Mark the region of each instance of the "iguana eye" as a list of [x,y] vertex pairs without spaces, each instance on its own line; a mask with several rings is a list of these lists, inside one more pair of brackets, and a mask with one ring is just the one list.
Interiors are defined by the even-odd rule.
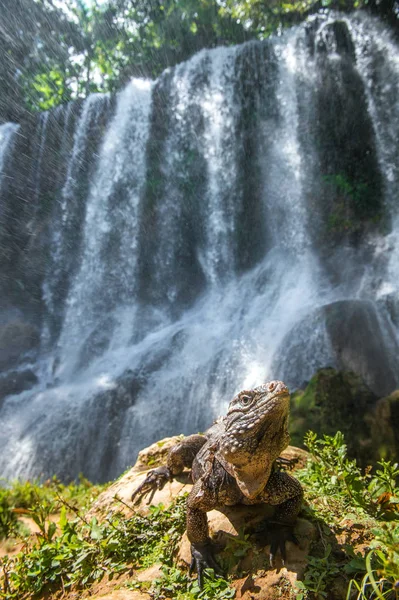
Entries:
[[248,395],[244,395],[240,396],[240,402],[242,406],[248,406],[252,401],[252,396]]

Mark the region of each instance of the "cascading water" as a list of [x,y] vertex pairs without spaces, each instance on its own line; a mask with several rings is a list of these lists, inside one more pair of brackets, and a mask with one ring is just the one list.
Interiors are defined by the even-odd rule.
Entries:
[[40,115],[39,120],[39,125],[36,132],[37,137],[36,144],[38,148],[38,153],[37,160],[32,162],[32,178],[34,182],[35,187],[34,192],[34,199],[37,204],[40,197],[40,186],[41,170],[44,151],[46,140],[46,134],[49,118],[49,112],[45,112]]
[[[101,347],[102,352],[111,340],[113,330],[118,322],[118,331],[114,335],[116,347],[125,347],[132,335],[131,300],[134,294],[136,274],[138,213],[140,201],[143,195],[145,179],[145,150],[148,136],[151,101],[151,82],[133,80],[119,97],[116,111],[105,137],[101,150],[96,172],[88,195],[81,264],[68,298],[64,324],[59,343],[60,349],[60,368],[58,374],[64,376],[64,370],[69,368],[69,374],[81,366],[83,352],[88,353],[87,342],[100,328],[104,331]],[[93,342],[94,354],[98,352],[98,338]],[[126,318],[124,314],[126,304],[130,308]],[[103,322],[112,319],[112,327]]]
[[[80,246],[78,231],[80,231],[86,208],[85,204],[87,189],[82,184],[82,172],[88,167],[85,159],[92,129],[97,124],[102,114],[109,109],[109,99],[108,95],[92,94],[85,101],[75,129],[71,154],[67,158],[68,164],[65,177],[55,211],[54,222],[52,229],[51,252],[48,262],[48,272],[44,282],[43,289],[47,315],[44,331],[45,346],[51,346],[51,342],[54,337],[54,323],[63,318],[65,298],[68,292],[70,278],[76,268],[76,264],[79,259],[79,253],[72,246]],[[60,147],[61,156],[65,156],[71,109],[69,104],[66,108]]]
[[[365,20],[353,27],[350,23],[352,34],[356,42],[356,55],[358,68],[362,78],[368,98],[368,105],[373,120],[378,148],[378,155],[380,167],[384,179],[385,197],[393,222],[392,233],[381,240],[382,244],[377,245],[376,252],[385,254],[388,261],[388,268],[383,273],[377,294],[380,299],[391,301],[395,306],[395,317],[399,315],[399,299],[398,292],[399,270],[399,242],[397,233],[399,229],[399,215],[398,200],[399,178],[398,145],[399,111],[398,95],[399,91],[399,59],[397,46],[392,41],[383,27],[373,24],[377,29],[377,35],[370,35],[374,29],[369,29],[370,21]],[[378,68],[383,64],[385,68]]]
[[[395,200],[398,180],[399,120],[395,103],[399,90],[397,49],[376,20],[325,13],[275,39],[201,52],[185,63],[165,72],[156,82],[133,80],[115,100],[91,95],[75,115],[71,104],[56,115],[58,150],[64,169],[57,170],[53,204],[48,218],[48,246],[40,319],[42,331],[48,331],[35,364],[41,380],[34,389],[4,399],[1,407],[0,470],[4,476],[38,476],[56,473],[68,480],[82,471],[93,480],[108,480],[132,463],[139,448],[165,435],[203,430],[239,388],[258,384],[269,377],[284,377],[291,386],[300,386],[319,366],[340,365],[331,318],[336,306],[343,312],[350,310],[374,329],[390,370],[395,372],[399,320],[397,231],[399,218]],[[41,116],[36,133],[41,145],[50,143],[51,117]],[[15,126],[0,126],[0,160],[12,147],[1,141]],[[88,145],[95,129],[100,140],[94,150]],[[399,380],[384,374],[387,390]],[[32,178],[42,195],[43,177]],[[45,167],[45,154],[38,152],[35,160]]]
[[3,169],[5,157],[6,157],[9,150],[9,146],[12,141],[12,139],[18,129],[18,125],[11,123],[6,123],[0,126],[0,192],[3,175]]

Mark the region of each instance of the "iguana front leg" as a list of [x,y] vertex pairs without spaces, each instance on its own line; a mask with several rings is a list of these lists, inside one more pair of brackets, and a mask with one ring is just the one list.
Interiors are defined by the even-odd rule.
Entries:
[[[263,528],[264,537],[263,542],[267,544],[270,543],[270,564],[273,568],[276,554],[280,552],[283,563],[286,561],[286,542],[290,541],[298,545],[298,542],[293,531],[297,516],[301,508],[303,496],[303,491],[299,482],[294,478],[285,472],[275,471],[270,477],[263,494],[263,500],[268,504],[276,506],[276,510],[272,519],[265,522]],[[262,530],[260,530],[257,537],[259,541]]]
[[214,570],[217,574],[220,573],[220,569],[213,555],[212,543],[209,537],[208,521],[206,513],[218,506],[218,502],[216,492],[209,488],[206,484],[206,477],[202,477],[194,485],[187,499],[187,534],[188,538],[191,543],[191,552],[192,558],[190,568],[190,574],[196,569],[198,576],[198,582],[201,590],[203,586],[203,577],[205,569],[210,568]]
[[147,476],[141,484],[133,493],[131,497],[131,501],[136,503],[140,501],[142,497],[151,492],[149,500],[150,502],[154,494],[157,489],[162,489],[167,482],[172,480],[174,476],[183,472],[184,468],[191,468],[194,459],[197,453],[206,442],[207,438],[202,435],[196,434],[187,437],[170,449],[167,460],[167,466],[161,466],[148,472]]

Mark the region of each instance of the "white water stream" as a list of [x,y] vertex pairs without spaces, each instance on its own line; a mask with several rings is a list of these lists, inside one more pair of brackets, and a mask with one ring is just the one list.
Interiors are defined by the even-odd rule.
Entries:
[[[385,298],[399,299],[399,212],[397,207],[399,132],[399,72],[397,48],[375,20],[344,18],[357,54],[354,68],[364,84],[368,113],[375,133],[377,158],[384,182],[385,202],[393,223],[391,232],[365,235],[365,246],[371,250],[357,273],[352,267],[360,257],[350,246],[331,250],[329,258],[340,274],[338,282],[331,274],[310,230],[316,203],[309,178],[318,161],[312,115],[303,114],[317,90],[318,55],[309,51],[305,24],[269,42],[267,58],[259,60],[250,75],[257,92],[247,90],[244,53],[263,56],[260,43],[205,51],[163,76],[165,103],[161,108],[167,126],[158,174],[149,163],[149,148],[158,134],[153,125],[153,93],[157,82],[134,80],[117,96],[116,108],[105,132],[87,197],[81,257],[67,296],[60,337],[51,355],[56,365],[36,389],[5,400],[2,410],[0,472],[7,477],[61,473],[66,479],[82,471],[94,480],[116,475],[134,461],[138,449],[168,434],[201,430],[223,411],[234,392],[278,376],[275,365],[282,365],[287,337],[296,325],[324,304],[348,298],[372,301],[386,312]],[[240,187],[238,159],[242,132],[242,112],[249,92],[256,95],[256,154],[258,221],[244,236],[244,245],[261,231],[266,243],[263,258],[242,272],[239,267],[242,249],[237,241],[247,198]],[[68,200],[78,182],[74,173],[101,98],[88,97],[76,126],[75,138],[62,193],[62,220],[54,224],[52,251],[54,268],[47,276],[44,287],[48,312],[54,311],[52,296],[64,263],[63,226],[74,206]],[[303,330],[301,358],[289,365],[291,380],[298,386],[319,367],[331,363],[332,351],[323,324]],[[189,243],[203,282],[201,292],[190,306],[179,307],[178,296],[194,275],[187,266],[187,247]],[[339,71],[341,57],[332,43],[326,61]],[[148,185],[158,185],[161,177],[162,193],[149,207]],[[338,18],[333,14],[317,23],[318,35]],[[142,302],[142,282],[158,299],[147,303]],[[0,168],[5,136],[11,125],[0,127]],[[153,250],[149,269],[143,257],[147,243]],[[129,373],[125,388],[119,381]],[[195,176],[198,188],[189,187]]]

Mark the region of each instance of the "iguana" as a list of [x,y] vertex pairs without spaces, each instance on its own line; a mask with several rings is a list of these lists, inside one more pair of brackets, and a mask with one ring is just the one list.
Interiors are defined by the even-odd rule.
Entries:
[[194,484],[187,500],[187,534],[191,544],[192,559],[190,573],[196,567],[200,587],[202,587],[204,569],[211,568],[218,572],[218,566],[213,556],[211,541],[208,532],[207,511],[237,504],[251,505],[264,503],[275,506],[274,515],[267,525],[268,540],[270,544],[270,562],[273,567],[275,555],[280,551],[282,560],[286,559],[285,541],[297,542],[292,530],[302,503],[303,492],[300,483],[287,473],[278,469],[279,455],[289,444],[288,421],[290,396],[287,386],[282,381],[271,381],[256,388],[239,392],[231,401],[226,416],[217,419],[213,426],[202,435],[191,435],[172,447],[168,454],[167,465],[150,471],[144,481],[133,493],[132,501],[156,488],[161,489],[166,482],[182,472],[185,467],[191,469]]

